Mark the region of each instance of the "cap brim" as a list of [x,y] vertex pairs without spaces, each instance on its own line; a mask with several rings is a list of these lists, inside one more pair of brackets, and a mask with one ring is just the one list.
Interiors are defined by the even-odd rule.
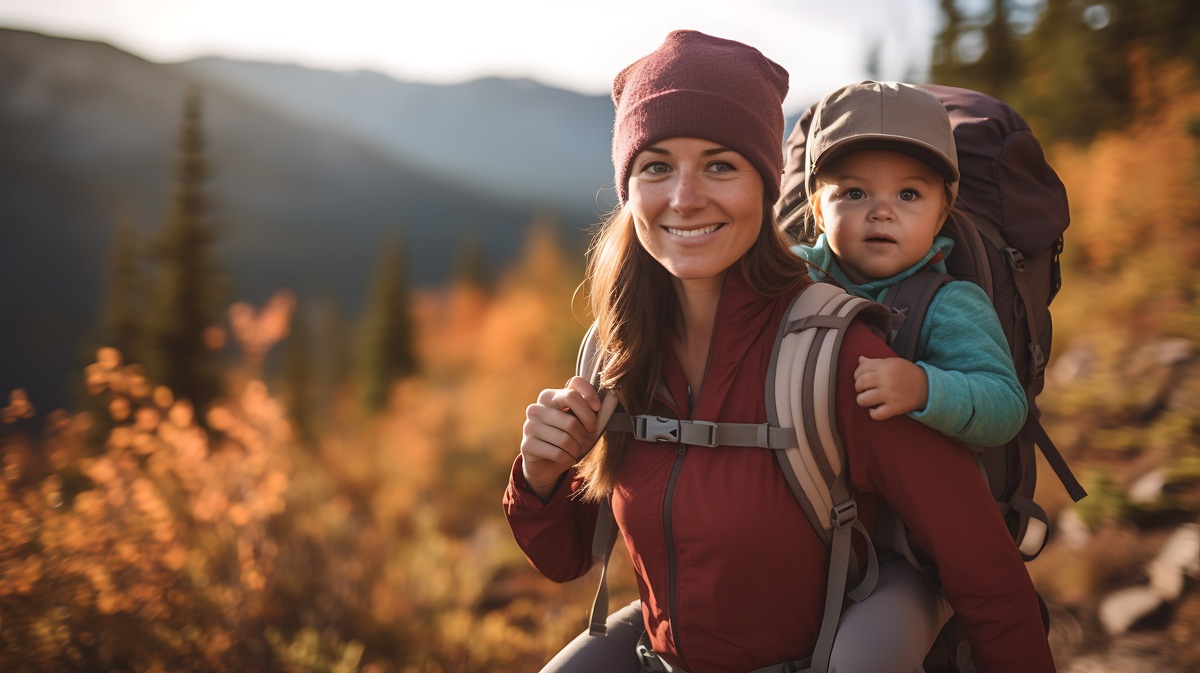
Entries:
[[946,182],[953,184],[959,182],[960,174],[956,165],[940,151],[933,147],[910,138],[900,139],[893,136],[879,134],[855,135],[824,149],[813,168],[814,176],[823,167],[852,152],[867,150],[886,150],[905,154],[925,163],[941,175]]

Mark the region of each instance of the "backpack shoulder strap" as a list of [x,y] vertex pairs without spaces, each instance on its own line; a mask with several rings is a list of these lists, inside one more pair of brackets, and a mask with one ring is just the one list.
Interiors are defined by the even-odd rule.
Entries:
[[892,332],[890,344],[894,351],[901,357],[915,362],[921,328],[924,323],[926,314],[933,298],[941,288],[955,279],[951,275],[927,269],[903,279],[890,287],[882,303],[892,311]]
[[[872,593],[878,577],[878,563],[873,544],[863,524],[857,520],[857,505],[850,492],[844,450],[836,425],[836,390],[838,358],[844,334],[854,320],[861,319],[878,332],[886,334],[891,320],[886,307],[854,296],[831,284],[815,283],[797,295],[780,326],[769,366],[765,392],[770,425],[792,429],[799,445],[775,452],[786,480],[819,536],[830,546],[830,564],[822,623],[810,665],[813,671],[827,671],[845,597],[859,602]],[[851,538],[855,530],[865,539],[868,558],[857,587],[846,590],[855,563]]]
[[[607,582],[608,566],[619,530],[615,522],[609,498],[605,498],[600,503],[594,532],[591,552],[594,565],[599,564],[602,570],[589,618],[589,635],[602,637],[607,631],[606,621],[609,601]],[[576,361],[575,375],[582,377],[598,387],[602,365],[598,352],[597,323],[593,322],[582,339]],[[597,440],[605,430],[617,405],[617,397],[610,391],[602,391],[601,396],[601,408],[598,414]]]
[[575,375],[585,378],[594,385],[597,385],[600,372],[600,364],[598,354],[598,339],[597,334],[598,324],[594,321],[585,333],[580,345],[576,361]]

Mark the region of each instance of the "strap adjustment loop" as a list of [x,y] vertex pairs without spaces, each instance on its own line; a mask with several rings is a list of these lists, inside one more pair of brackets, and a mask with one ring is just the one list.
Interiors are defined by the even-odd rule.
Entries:
[[858,513],[857,504],[855,500],[851,499],[834,505],[831,510],[830,517],[831,524],[835,528],[842,528],[853,525],[857,521]]

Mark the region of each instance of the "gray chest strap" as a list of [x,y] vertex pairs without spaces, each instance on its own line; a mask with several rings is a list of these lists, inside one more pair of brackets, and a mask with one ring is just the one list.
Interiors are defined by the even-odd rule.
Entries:
[[785,449],[798,447],[796,429],[775,427],[768,424],[719,423],[699,420],[681,420],[652,415],[630,415],[616,412],[605,430],[632,434],[635,439],[642,441],[677,443],[695,446],[714,447],[718,446],[751,447],[770,449]]

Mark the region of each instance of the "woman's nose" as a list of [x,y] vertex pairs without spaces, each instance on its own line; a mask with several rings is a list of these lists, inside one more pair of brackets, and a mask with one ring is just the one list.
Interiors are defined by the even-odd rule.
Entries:
[[678,212],[682,213],[698,209],[703,206],[707,197],[704,192],[702,180],[685,172],[681,172],[677,176],[671,195],[671,207]]

